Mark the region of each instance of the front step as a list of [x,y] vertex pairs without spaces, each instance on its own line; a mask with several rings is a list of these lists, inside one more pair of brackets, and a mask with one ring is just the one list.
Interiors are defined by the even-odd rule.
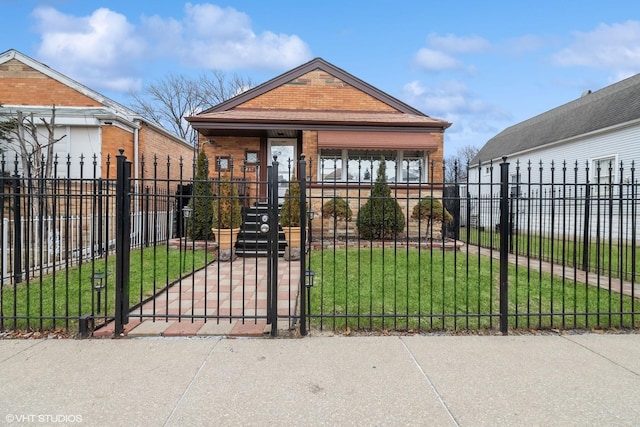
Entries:
[[[243,223],[235,245],[235,254],[241,257],[262,257],[267,256],[268,250],[268,240],[266,235],[260,231],[261,219],[262,215],[268,213],[268,207],[266,203],[258,203],[249,207],[243,207]],[[279,228],[278,256],[284,256],[286,245],[286,241],[284,233],[280,225]]]

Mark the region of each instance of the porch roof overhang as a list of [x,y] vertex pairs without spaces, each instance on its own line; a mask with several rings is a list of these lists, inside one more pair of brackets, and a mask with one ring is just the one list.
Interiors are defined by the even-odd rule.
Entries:
[[219,135],[221,131],[250,132],[276,130],[362,130],[383,132],[388,131],[416,132],[421,133],[428,132],[432,133],[443,132],[451,123],[425,116],[402,113],[359,112],[339,111],[270,110],[253,110],[237,109],[225,111],[205,113],[185,119],[191,123],[192,127],[205,136]]

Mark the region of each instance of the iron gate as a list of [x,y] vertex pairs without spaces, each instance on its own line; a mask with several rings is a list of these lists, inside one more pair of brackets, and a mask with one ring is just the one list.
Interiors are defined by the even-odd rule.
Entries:
[[[206,177],[206,185],[218,188],[225,179],[258,189],[265,189],[264,196],[251,201],[243,200],[242,207],[243,224],[238,236],[242,237],[229,252],[217,246],[217,238],[201,241],[189,238],[191,223],[197,219],[184,211],[176,215],[186,223],[181,227],[177,225],[180,270],[185,272],[180,280],[170,283],[161,283],[161,278],[154,277],[154,289],[137,291],[138,283],[129,283],[129,269],[133,266],[143,269],[155,269],[157,257],[148,253],[158,250],[151,241],[133,255],[131,249],[132,226],[128,218],[137,217],[130,212],[142,203],[147,205],[156,203],[169,192],[157,191],[160,183],[157,178],[135,180],[131,178],[131,164],[121,152],[117,159],[117,184],[116,207],[118,215],[116,245],[115,311],[114,330],[116,336],[122,334],[130,321],[171,321],[197,323],[249,323],[270,325],[270,335],[277,336],[279,320],[289,322],[283,329],[299,328],[301,334],[306,334],[305,288],[299,281],[305,277],[299,273],[305,270],[305,256],[292,257],[283,256],[283,230],[279,223],[278,160],[275,156],[271,165],[267,166],[266,181],[247,181],[245,176],[224,176],[219,173],[211,179]],[[178,201],[177,206],[194,206],[200,202],[216,204],[226,200],[221,191],[210,195],[196,194],[195,189],[190,202]],[[304,249],[306,240],[306,225],[305,180],[302,178],[299,204],[301,220],[300,247]],[[297,169],[301,177],[305,176],[305,162],[302,156]],[[171,180],[164,180],[161,186],[171,187]],[[199,257],[205,259],[201,266],[195,261]],[[152,219],[144,222],[148,226],[155,226]],[[199,183],[197,177],[193,182],[194,189]],[[257,248],[252,254],[249,246]],[[141,188],[146,190],[142,193],[136,192]],[[185,184],[179,179],[181,188]]]

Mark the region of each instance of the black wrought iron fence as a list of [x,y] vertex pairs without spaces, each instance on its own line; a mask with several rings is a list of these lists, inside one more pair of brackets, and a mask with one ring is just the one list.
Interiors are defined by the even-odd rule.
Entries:
[[[531,328],[633,328],[637,326],[638,240],[638,185],[633,164],[617,183],[590,183],[568,178],[565,164],[559,180],[556,171],[535,174],[504,162],[494,173],[477,179],[470,170],[465,180],[451,183],[387,182],[387,194],[375,190],[376,183],[364,179],[308,181],[309,203],[315,214],[310,223],[311,249],[308,255],[314,283],[311,290],[310,315],[311,327],[338,329],[395,330],[445,330]],[[454,215],[448,218],[416,214],[417,206],[440,201]],[[363,209],[376,201],[380,207],[379,217],[384,219],[380,229],[389,231],[374,236],[367,231],[378,220],[372,215],[361,216]],[[360,161],[354,160],[351,166],[356,172],[347,176],[359,176]],[[396,232],[389,224],[403,219],[404,223]],[[344,203],[349,207],[336,214],[335,206]],[[382,201],[389,196],[399,209]],[[319,176],[332,176],[323,172],[320,163]],[[388,174],[393,177],[402,176],[398,171]]]
[[[213,168],[208,178],[195,177],[196,160],[178,160],[160,165],[157,159],[139,159],[141,174],[128,180],[126,220],[118,210],[119,182],[108,175],[110,159],[102,169],[95,158],[89,167],[72,167],[81,172],[72,178],[70,158],[56,165],[53,179],[21,172],[16,163],[3,158],[0,201],[3,205],[0,304],[0,329],[73,329],[88,317],[97,324],[113,320],[118,306],[139,321],[160,319],[220,321],[240,318],[255,322],[267,320],[259,279],[288,266],[290,305],[282,308],[283,316],[292,321],[308,312],[304,329],[403,331],[459,330],[507,330],[511,328],[637,328],[639,187],[633,165],[616,174],[619,180],[582,181],[580,177],[591,175],[564,166],[548,174],[530,166],[500,164],[500,174],[477,175],[470,169],[466,179],[450,183],[433,183],[434,167],[426,174],[421,163],[406,163],[379,180],[374,170],[364,174],[363,161],[352,160],[338,176],[336,164],[305,160],[299,185],[306,200],[302,212],[303,240],[307,241],[300,272],[283,258],[287,244],[283,241],[267,250],[260,230],[264,206],[270,198],[259,165]],[[196,271],[219,260],[219,253],[208,251],[208,243],[218,242],[219,236],[190,237],[198,218],[210,232],[213,212],[196,213],[198,201],[220,206],[222,181],[230,181],[239,197],[243,221],[230,270],[202,270],[206,280],[228,281],[228,288],[218,287],[214,295],[197,288]],[[178,312],[169,310],[169,289],[178,282],[186,286],[177,301]],[[115,300],[115,283],[126,279],[129,288],[126,307]],[[128,225],[126,236],[116,234],[121,219]],[[130,267],[124,276],[116,267],[118,259]],[[116,251],[118,239],[126,237],[127,250]],[[264,265],[262,260],[270,254],[276,261]],[[249,299],[240,304],[236,291]],[[283,199],[276,189],[271,199]],[[201,193],[201,183],[212,192]]]

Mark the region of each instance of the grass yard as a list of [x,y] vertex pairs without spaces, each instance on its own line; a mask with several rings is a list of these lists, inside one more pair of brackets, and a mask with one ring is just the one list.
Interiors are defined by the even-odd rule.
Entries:
[[[83,264],[56,271],[55,273],[30,279],[19,284],[0,287],[0,296],[2,311],[0,318],[0,328],[15,330],[51,330],[61,328],[72,330],[76,327],[78,317],[87,314],[94,313],[98,319],[113,316],[115,304],[115,255],[111,254],[107,257]],[[182,253],[178,250],[159,247],[131,251],[129,296],[131,305],[141,301],[180,278],[184,274],[203,267],[206,262],[212,261],[211,255],[206,255],[204,250],[187,251]],[[93,290],[91,278],[95,272],[106,272],[105,288],[101,293],[101,306],[99,311],[97,305],[98,293]]]
[[[640,283],[640,247],[618,242],[610,244],[605,241],[600,241],[598,245],[593,238],[587,246],[588,255],[586,259],[590,271],[600,274],[631,281],[635,266],[635,281]],[[576,265],[581,268],[585,260],[583,243],[567,240],[515,233],[510,248],[520,255],[547,261],[561,262],[568,266]],[[492,247],[499,251],[500,243],[500,234],[493,231],[474,229],[461,229],[459,239],[475,245],[479,244],[484,247]]]
[[[310,267],[316,274],[311,294],[311,326],[333,329],[402,330],[438,330],[495,329],[499,327],[499,263],[491,258],[462,253],[409,249],[351,249],[319,250],[313,252]],[[637,300],[612,292],[531,270],[509,266],[509,280],[510,328],[626,328],[638,326],[640,315],[630,314],[640,308]],[[625,313],[612,315],[604,313]]]

